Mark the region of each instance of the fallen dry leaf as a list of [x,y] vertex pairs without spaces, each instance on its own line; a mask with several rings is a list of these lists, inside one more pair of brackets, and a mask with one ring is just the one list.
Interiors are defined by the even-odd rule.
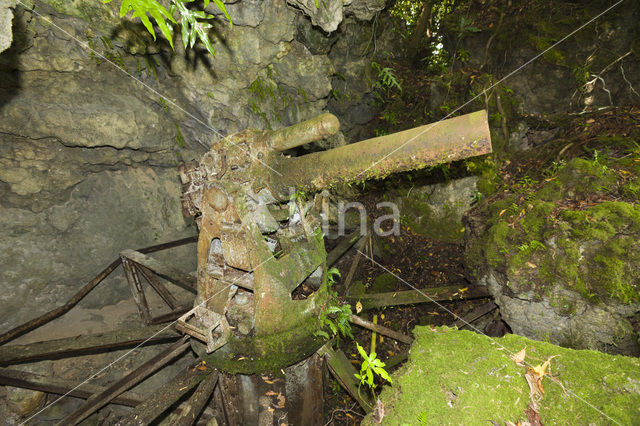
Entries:
[[537,268],[537,265],[536,265],[532,263],[527,261],[526,264],[528,266],[531,268]]
[[362,311],[363,307],[362,309],[362,304],[360,300],[358,300],[356,304],[356,314],[358,314]]
[[266,396],[274,396],[279,394],[272,390],[270,390],[265,393]]
[[542,398],[542,394],[538,386],[538,381],[536,375],[532,372],[529,368],[525,374],[525,377],[529,386],[530,390],[529,397],[531,402],[530,407],[537,411],[539,407],[538,403]]
[[510,357],[517,365],[523,366],[523,364],[526,354],[526,348],[523,348],[523,349],[514,355]]
[[285,406],[285,398],[280,392],[277,397],[278,402],[277,407],[278,408],[284,408]]

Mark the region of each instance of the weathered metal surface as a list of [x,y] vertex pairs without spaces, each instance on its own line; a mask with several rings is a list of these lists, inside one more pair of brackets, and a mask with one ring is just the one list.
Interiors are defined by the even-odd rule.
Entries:
[[[103,392],[105,387],[84,383],[79,386],[76,381],[62,379],[55,377],[49,377],[29,372],[0,368],[0,385],[9,386],[39,391],[53,394],[69,396],[86,399],[97,393]],[[139,405],[145,398],[141,395],[129,392],[125,392],[111,401],[111,403],[133,407]]]
[[324,357],[331,372],[342,386],[359,404],[366,413],[371,412],[375,406],[374,402],[369,393],[365,391],[361,391],[359,382],[356,380],[355,376],[358,372],[353,366],[342,350],[338,349],[334,351],[328,343],[319,349],[318,354]]
[[[480,112],[323,152],[292,158],[280,152],[334,134],[339,128],[339,121],[328,113],[289,128],[276,131],[245,130],[213,144],[200,161],[180,166],[179,171],[184,190],[183,209],[186,214],[195,216],[200,229],[198,246],[197,295],[194,308],[178,320],[178,328],[204,343],[194,343],[194,349],[205,359],[224,371],[246,373],[268,370],[276,370],[299,361],[319,347],[322,341],[313,335],[318,327],[317,319],[328,299],[327,262],[319,210],[327,194],[317,194],[315,201],[305,201],[295,195],[296,189],[319,190],[334,183],[382,177],[395,172],[410,170],[491,152],[486,112]],[[315,293],[303,300],[292,300],[292,294],[314,272],[323,278]]]
[[366,310],[379,307],[438,302],[466,299],[470,299],[491,297],[485,287],[473,286],[466,289],[462,289],[458,286],[446,286],[442,287],[424,289],[419,291],[415,290],[368,294],[351,294],[345,297],[347,301],[355,303],[360,301],[363,310]]
[[73,337],[52,340],[22,345],[7,345],[0,347],[0,365],[11,365],[28,361],[86,355],[133,347],[141,344],[150,345],[170,342],[177,339],[181,336],[172,329],[165,326],[147,326],[137,328],[125,329]]
[[340,127],[339,120],[332,114],[326,113],[306,121],[274,132],[268,135],[268,140],[269,146],[275,151],[283,151],[312,142],[317,141],[337,133]]
[[161,415],[196,386],[212,374],[218,374],[216,370],[207,367],[199,361],[197,363],[184,369],[151,394],[145,400],[126,416],[112,423],[119,426],[144,425],[151,424]]
[[142,319],[147,325],[151,323],[151,317],[147,300],[138,274],[134,267],[132,262],[123,256],[121,258],[126,278],[131,290],[133,298]]
[[279,157],[271,164],[273,168],[272,177],[274,191],[285,195],[290,187],[301,187],[310,190],[318,190],[336,184],[382,178],[394,173],[418,169],[480,155],[492,152],[486,110],[472,113],[389,135],[383,136],[325,151],[308,154],[300,157],[290,158]]
[[190,347],[186,337],[168,347],[167,349],[154,357],[101,392],[92,396],[80,407],[60,421],[57,425],[76,425],[107,404],[121,394],[134,386],[184,352]]
[[355,315],[349,315],[349,321],[364,328],[371,330],[380,334],[385,335],[403,343],[407,344],[411,344],[413,342],[413,338],[386,327],[369,321]]
[[195,423],[218,383],[219,373],[215,372],[208,375],[205,380],[202,381],[186,405],[179,418],[172,422],[176,426],[191,426]]
[[141,265],[172,282],[182,288],[195,294],[196,282],[196,278],[192,275],[158,261],[151,257],[146,255],[139,251],[131,250],[125,250],[120,253],[121,257]]

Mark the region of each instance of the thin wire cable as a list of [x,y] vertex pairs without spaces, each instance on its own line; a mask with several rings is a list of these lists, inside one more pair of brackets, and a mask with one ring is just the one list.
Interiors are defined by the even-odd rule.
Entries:
[[[179,320],[174,320],[165,327],[155,333],[139,344],[98,371],[94,373],[82,382],[44,407],[20,424],[22,426],[35,417],[77,389],[117,363],[128,356],[137,349],[156,336],[175,324]],[[198,306],[204,306],[204,304],[216,296],[230,287],[250,273],[249,271],[234,280],[233,282],[229,284],[213,295],[199,304]],[[255,267],[254,271],[261,266],[272,259],[267,259]],[[194,308],[189,312],[193,312]]]
[[[516,355],[497,340],[487,335],[461,317],[460,317],[428,295],[405,280],[360,250],[356,249],[359,254],[368,259],[373,263],[395,277],[409,287],[414,290],[439,307],[455,317],[457,317],[468,326],[478,333],[486,337],[499,346],[507,353],[512,356]],[[592,408],[605,417],[616,424],[621,425],[618,421],[610,417],[599,409],[577,395],[569,389],[565,389],[565,391]],[[523,364],[527,365],[532,368],[534,367],[524,361],[523,360]]]
[[536,60],[552,49],[556,47],[581,30],[626,0],[620,0],[606,9],[558,41],[511,72],[494,84],[484,90],[474,97],[446,115],[446,116],[435,122],[425,129],[409,139],[404,143],[372,164],[366,169],[360,172],[354,179],[355,180],[384,160],[420,136],[429,131],[439,123],[449,118],[454,114],[477,99],[488,91],[492,89],[506,80]]
[[[217,130],[179,105],[175,102],[135,76],[99,52],[92,48],[89,44],[84,42],[56,24],[52,20],[33,9],[30,10],[21,0],[16,1],[25,8],[38,16],[54,27],[61,31],[80,45],[113,66],[120,71],[140,84],[145,88],[193,119],[200,124],[211,131],[217,136],[228,143],[243,150],[253,159],[262,164],[281,177],[283,175],[255,156],[248,150],[233,142],[227,137],[223,135]],[[208,150],[210,148],[197,141]]]

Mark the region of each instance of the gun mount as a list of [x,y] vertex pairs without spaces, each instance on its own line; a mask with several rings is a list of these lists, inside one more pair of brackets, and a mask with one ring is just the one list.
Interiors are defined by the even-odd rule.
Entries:
[[[197,298],[193,309],[179,319],[177,328],[201,341],[194,344],[194,349],[210,363],[221,370],[236,373],[273,371],[292,364],[313,353],[323,342],[314,335],[319,325],[318,317],[328,298],[326,255],[320,219],[321,193],[312,201],[304,201],[295,196],[297,189],[312,193],[335,184],[384,177],[392,173],[417,169],[492,152],[486,112],[478,112],[321,152],[294,157],[283,154],[285,150],[326,137],[339,131],[339,122],[335,116],[327,114],[278,131],[245,130],[213,144],[199,162],[180,165],[180,175],[184,188],[183,208],[185,215],[195,215],[200,230],[198,244]],[[315,292],[304,300],[292,300],[292,292],[311,276],[319,279]]]

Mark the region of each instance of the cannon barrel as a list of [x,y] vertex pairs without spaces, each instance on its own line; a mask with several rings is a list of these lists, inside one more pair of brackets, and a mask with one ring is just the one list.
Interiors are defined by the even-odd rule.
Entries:
[[290,187],[304,188],[310,191],[320,190],[332,185],[385,177],[393,173],[420,169],[426,167],[490,153],[492,150],[486,110],[476,112],[388,135],[378,137],[329,150],[296,157],[273,156],[270,166],[274,169],[271,173],[272,189],[281,196],[287,194]]
[[269,146],[275,151],[283,151],[312,142],[321,140],[338,132],[340,125],[339,120],[333,114],[325,113],[318,116],[300,123],[278,130],[271,132],[268,137]]

